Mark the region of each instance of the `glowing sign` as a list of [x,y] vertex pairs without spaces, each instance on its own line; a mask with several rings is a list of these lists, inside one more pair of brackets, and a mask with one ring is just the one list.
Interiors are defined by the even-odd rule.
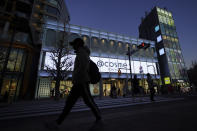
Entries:
[[[100,72],[108,72],[117,73],[120,68],[121,72],[122,73],[130,73],[129,60],[115,59],[110,58],[94,57],[90,57],[90,59],[96,63],[98,67]],[[147,73],[154,74],[154,68],[156,68],[156,64],[155,63],[147,62],[135,61],[131,61],[131,67],[132,73],[139,74],[140,74],[140,67],[143,68],[143,73],[145,74]],[[52,61],[50,57],[50,53],[48,52],[47,51],[45,58],[45,65],[47,65],[51,67],[54,67],[54,62]],[[72,62],[74,63],[75,57],[75,55],[70,55],[68,56],[72,58]],[[72,71],[74,67],[74,64],[68,69]],[[151,65],[155,67],[153,68],[149,68],[146,66]],[[45,67],[44,69],[46,69]],[[157,72],[156,73],[157,75]]]
[[170,81],[170,77],[165,77],[164,80],[165,84],[170,84],[171,82]]

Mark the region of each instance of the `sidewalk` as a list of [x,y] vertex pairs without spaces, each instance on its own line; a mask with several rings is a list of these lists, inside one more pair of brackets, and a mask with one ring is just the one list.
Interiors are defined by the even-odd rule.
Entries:
[[[32,104],[41,103],[39,102],[44,103],[42,102],[47,103],[54,103],[59,102],[57,103],[65,102],[66,98],[60,98],[60,100],[58,101],[56,101],[52,98],[39,98],[41,99],[27,100],[21,100],[10,103],[0,102],[0,108],[11,106],[17,105],[20,104],[20,105]],[[176,98],[188,96],[188,94],[183,94],[176,93],[172,94],[157,94],[155,97],[173,98]],[[112,98],[109,96],[104,96],[100,98],[101,97],[93,97],[95,101],[100,100],[118,99],[130,98],[134,98],[132,97],[134,96],[128,95],[124,97],[123,96],[119,96],[116,98]],[[149,98],[149,94],[144,94],[146,95],[138,95],[134,97],[136,98],[145,97]],[[197,95],[197,93],[192,93],[194,94],[189,94],[192,95]],[[82,98],[79,98],[79,101],[83,101]]]

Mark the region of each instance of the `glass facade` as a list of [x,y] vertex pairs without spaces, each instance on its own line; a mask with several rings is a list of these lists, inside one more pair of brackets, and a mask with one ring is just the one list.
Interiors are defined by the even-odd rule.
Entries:
[[174,22],[174,20],[172,16],[172,13],[163,9],[157,7],[157,11],[159,22],[160,28],[161,30],[164,47],[166,51],[167,61],[168,59],[168,64],[172,78],[179,79],[185,79],[187,75],[185,74],[179,73],[185,68],[184,64],[185,65],[183,60],[181,51],[179,41],[177,34],[176,29]]
[[[132,51],[137,49],[137,45],[141,44],[143,42],[148,43],[152,46],[146,50],[141,50],[131,55],[131,65],[132,69],[131,70],[133,74],[137,74],[139,78],[146,78],[145,74],[149,73],[153,75],[153,78],[157,77],[157,80],[160,76],[158,74],[156,65],[157,61],[157,55],[155,49],[155,42],[142,39],[134,38],[118,34],[106,32],[76,25],[69,25],[68,27],[70,32],[68,36],[68,41],[71,41],[77,37],[81,37],[84,41],[86,46],[90,47],[91,53],[90,58],[96,63],[101,62],[99,69],[102,75],[102,83],[98,83],[90,86],[90,90],[92,95],[99,96],[102,91],[103,96],[108,96],[110,92],[112,82],[115,83],[118,88],[120,88],[120,94],[124,95],[123,94],[123,88],[126,84],[129,88],[129,83],[127,79],[130,78],[130,74],[128,56],[126,55],[129,46]],[[50,63],[50,61],[47,57],[47,47],[55,47],[54,43],[59,39],[57,37],[59,32],[61,31],[63,27],[59,27],[49,22],[46,26],[44,40],[43,38],[44,43],[43,44],[46,49],[43,49],[43,54],[41,59],[44,60],[40,63]],[[40,84],[38,84],[39,93],[37,97],[50,97],[50,90],[54,88],[54,83],[49,79],[45,77],[49,76],[41,72],[40,76]],[[68,82],[62,82],[66,85],[62,86],[61,90],[67,90],[66,88],[69,84],[71,88],[73,86]],[[122,75],[118,76],[118,72],[119,68],[121,70],[121,74]],[[40,67],[41,71],[44,72],[44,68]],[[139,71],[141,67],[143,71]]]

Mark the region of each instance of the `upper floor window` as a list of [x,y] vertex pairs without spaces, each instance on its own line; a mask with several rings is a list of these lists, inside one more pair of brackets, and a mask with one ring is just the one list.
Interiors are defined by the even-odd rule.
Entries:
[[157,38],[157,43],[158,43],[162,41],[162,38],[160,34]]

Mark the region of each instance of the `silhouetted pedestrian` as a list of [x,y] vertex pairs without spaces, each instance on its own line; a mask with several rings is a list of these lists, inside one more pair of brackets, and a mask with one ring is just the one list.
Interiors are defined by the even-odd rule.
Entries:
[[5,93],[3,97],[3,101],[6,102],[8,102],[9,94],[8,90],[7,92],[6,90]]
[[139,78],[138,80],[137,75],[134,75],[134,79],[132,80],[133,84],[133,89],[132,94],[133,96],[137,94],[139,94],[140,90],[139,92]]
[[119,87],[118,90],[118,96],[121,96],[121,92]]
[[126,97],[126,92],[127,88],[126,83],[123,88],[123,97]]
[[53,99],[54,95],[54,87],[51,91],[51,96]]
[[89,87],[90,80],[88,72],[89,70],[89,65],[90,57],[89,59],[90,51],[85,45],[84,47],[84,42],[81,38],[77,38],[72,42],[70,42],[70,44],[73,48],[75,51],[76,55],[72,77],[73,86],[68,97],[67,98],[66,103],[62,112],[58,118],[55,122],[55,124],[49,125],[48,123],[48,127],[55,128],[56,128],[62,123],[69,113],[79,97],[82,96],[83,99],[86,105],[90,107],[96,118],[96,122],[100,121],[101,119],[100,111],[99,110],[91,95]]
[[147,76],[147,80],[150,92],[150,99],[151,101],[155,101],[154,98],[155,91],[154,88],[154,84],[151,76],[148,72]]
[[112,95],[111,93],[112,97],[113,98],[117,98],[116,87],[114,83],[113,82],[111,89],[111,91]]

